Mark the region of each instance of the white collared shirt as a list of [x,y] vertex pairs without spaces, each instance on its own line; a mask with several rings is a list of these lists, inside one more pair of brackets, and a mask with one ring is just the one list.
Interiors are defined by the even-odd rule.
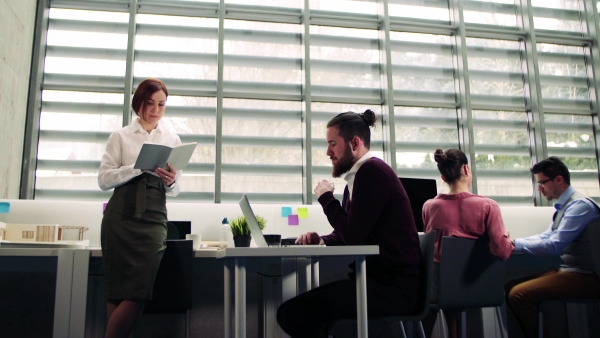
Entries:
[[[104,191],[117,187],[142,174],[142,170],[133,168],[139,154],[141,148],[144,142],[150,142],[173,146],[181,144],[179,136],[164,129],[159,121],[158,126],[149,133],[144,129],[137,118],[129,125],[111,133],[107,142],[105,152],[102,158],[98,178],[99,187]],[[181,176],[182,171],[178,169],[175,182],[171,187],[166,186],[167,195],[172,196],[176,196],[179,192],[179,186],[178,182]],[[155,172],[148,173],[158,176]]]
[[349,193],[349,194],[348,198],[350,202],[352,198],[353,185],[356,173],[359,169],[362,164],[366,161],[375,156],[369,151],[363,155],[352,167],[346,174],[343,179],[347,182],[347,185]]

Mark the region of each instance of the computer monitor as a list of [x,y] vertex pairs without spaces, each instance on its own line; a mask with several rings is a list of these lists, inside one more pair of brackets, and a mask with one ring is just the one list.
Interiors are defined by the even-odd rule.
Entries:
[[437,194],[437,185],[436,180],[432,179],[412,178],[399,177],[400,180],[406,192],[410,202],[417,230],[417,231],[422,232],[424,227],[422,216],[422,208],[424,203],[429,199],[434,198]]
[[192,220],[168,220],[167,225],[167,239],[171,240],[172,239],[186,239],[186,235],[191,233]]

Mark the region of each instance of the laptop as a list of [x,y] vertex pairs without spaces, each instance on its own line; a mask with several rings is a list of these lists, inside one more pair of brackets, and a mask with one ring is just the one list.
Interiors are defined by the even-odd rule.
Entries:
[[[240,200],[239,204],[250,229],[252,237],[254,238],[257,247],[269,247],[259,226],[255,215],[251,207],[247,196],[244,194]],[[315,246],[323,247],[327,245],[315,244],[301,246]],[[297,244],[287,244],[290,245],[300,245],[302,244]]]
[[239,203],[249,228],[257,246],[258,247],[269,247],[264,237],[257,220],[255,215],[251,207],[247,196],[244,194],[240,200]]

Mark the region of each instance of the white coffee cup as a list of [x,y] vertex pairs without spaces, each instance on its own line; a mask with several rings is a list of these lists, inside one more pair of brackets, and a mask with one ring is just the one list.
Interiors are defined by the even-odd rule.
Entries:
[[198,250],[201,246],[201,234],[186,234],[186,239],[189,240],[193,240],[193,248],[194,250]]

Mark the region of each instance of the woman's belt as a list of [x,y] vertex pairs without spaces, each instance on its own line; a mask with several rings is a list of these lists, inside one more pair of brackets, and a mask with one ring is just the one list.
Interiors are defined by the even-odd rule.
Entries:
[[146,211],[146,196],[147,186],[159,189],[163,188],[163,183],[160,178],[151,174],[145,173],[135,179],[138,180],[136,190],[136,199],[135,218],[141,218],[143,213]]

